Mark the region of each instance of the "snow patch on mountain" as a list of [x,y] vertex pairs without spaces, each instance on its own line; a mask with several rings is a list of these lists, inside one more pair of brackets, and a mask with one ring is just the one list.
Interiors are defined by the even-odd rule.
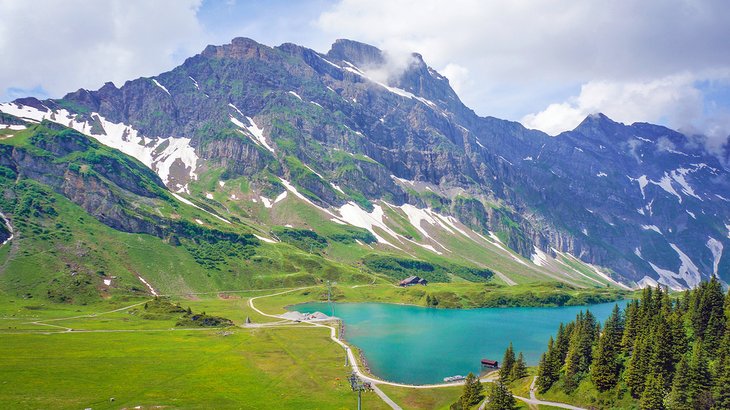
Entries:
[[641,280],[637,282],[637,287],[641,289],[648,287],[656,287],[658,286],[658,282],[654,279],[647,276],[644,276]]
[[[231,224],[231,222],[226,219],[221,217],[202,208],[185,198],[176,193],[172,192],[170,193],[179,201],[191,206],[208,214],[226,223]],[[198,223],[202,224],[202,220]]]
[[679,168],[670,172],[673,180],[677,182],[681,187],[684,194],[694,197],[702,201],[702,199],[695,193],[693,189],[686,180],[685,176],[693,170],[683,168]]
[[640,190],[642,195],[642,198],[646,199],[645,191],[645,187],[648,185],[649,181],[646,175],[641,175],[641,176],[637,178],[633,178],[629,176],[626,176],[630,179],[629,180],[637,182],[639,185]]
[[722,257],[723,251],[723,244],[719,241],[711,237],[710,236],[706,244],[706,245],[710,250],[713,256],[713,275],[718,275],[718,270],[720,261]]
[[5,129],[16,131],[18,131],[26,129],[26,126],[24,125],[12,125],[0,124],[0,130]]
[[253,119],[250,117],[246,117],[252,126],[245,127],[263,146],[271,152],[274,153],[274,149],[270,146],[263,135],[264,129],[257,126]]
[[288,192],[286,190],[277,196],[273,202],[275,204],[287,198]]
[[[0,111],[23,118],[39,122],[45,119],[74,129],[94,139],[107,146],[117,149],[126,154],[132,156],[157,173],[160,178],[167,186],[170,182],[170,169],[176,162],[181,163],[188,173],[187,178],[191,180],[196,180],[198,176],[195,172],[199,158],[190,144],[191,139],[182,137],[148,138],[142,135],[135,129],[128,125],[109,121],[97,113],[91,113],[89,117],[97,119],[102,130],[93,132],[90,122],[78,120],[78,115],[69,113],[66,109],[41,111],[33,107],[17,105],[12,103],[0,104]],[[187,185],[178,183],[178,192],[187,192]]]
[[373,211],[369,213],[361,208],[355,202],[349,202],[339,208],[340,218],[351,225],[365,229],[371,232],[375,237],[378,242],[399,249],[399,248],[378,234],[375,228],[381,230],[396,239],[399,235],[386,225],[383,220],[384,212],[380,205],[373,205]]
[[534,248],[534,253],[532,254],[531,259],[534,264],[538,266],[544,267],[548,266],[548,255],[540,249],[534,245],[533,250]]
[[678,198],[679,203],[682,203],[682,197],[674,189],[672,185],[672,179],[666,172],[659,182],[651,181],[654,184],[662,188],[666,192],[675,196]]
[[268,238],[255,234],[254,235],[255,237],[260,240],[266,243],[276,243],[278,242],[272,239]]
[[158,80],[154,79],[152,79],[153,83],[158,87],[168,94],[170,97],[171,95],[167,88],[161,84]]
[[656,232],[662,235],[662,233],[660,229],[655,225],[641,225],[642,229],[647,230],[651,230]]
[[693,288],[699,284],[701,280],[701,276],[699,270],[692,260],[676,245],[672,243],[669,244],[675,251],[678,255],[680,259],[681,263],[678,274],[689,286],[689,287]]
[[660,278],[657,282],[669,287],[670,288],[677,291],[686,290],[687,286],[680,284],[675,278],[681,279],[681,277],[675,273],[669,270],[661,268],[657,266],[653,263],[649,262],[650,265],[654,271],[658,274]]

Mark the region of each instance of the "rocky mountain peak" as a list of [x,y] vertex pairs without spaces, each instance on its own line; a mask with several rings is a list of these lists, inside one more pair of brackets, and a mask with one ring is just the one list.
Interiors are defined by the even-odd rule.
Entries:
[[232,40],[231,43],[219,46],[210,45],[205,48],[201,54],[202,56],[210,58],[222,58],[245,59],[249,59],[253,58],[266,60],[267,56],[271,54],[271,48],[261,44],[249,38],[241,37],[237,37]]
[[347,61],[359,67],[368,67],[379,66],[385,63],[385,58],[383,52],[376,47],[363,43],[346,39],[337,39],[326,56],[339,60]]

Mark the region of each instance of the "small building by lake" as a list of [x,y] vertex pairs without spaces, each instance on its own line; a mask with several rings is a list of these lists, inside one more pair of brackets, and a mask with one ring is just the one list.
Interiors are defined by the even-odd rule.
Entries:
[[399,286],[404,287],[418,285],[423,285],[423,286],[427,285],[427,280],[424,279],[417,276],[411,276],[401,281],[400,280]]
[[482,367],[498,368],[498,361],[487,359],[482,359],[481,362]]

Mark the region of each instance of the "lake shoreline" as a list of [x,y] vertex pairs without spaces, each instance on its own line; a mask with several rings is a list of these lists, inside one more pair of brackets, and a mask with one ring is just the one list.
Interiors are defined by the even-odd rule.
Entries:
[[[501,360],[505,349],[510,342],[514,342],[515,350],[524,352],[528,365],[535,366],[549,338],[554,335],[559,323],[571,321],[579,311],[591,310],[599,320],[604,320],[613,308],[614,302],[590,305],[553,307],[525,307],[458,309],[439,309],[403,304],[372,302],[333,302],[334,315],[347,326],[346,342],[361,352],[369,365],[369,373],[380,379],[408,385],[429,385],[441,383],[444,377],[471,372],[479,374],[484,370],[479,363],[482,358]],[[326,302],[289,305],[286,309],[309,313],[316,311],[330,314],[330,304]],[[628,303],[623,300],[616,303]]]

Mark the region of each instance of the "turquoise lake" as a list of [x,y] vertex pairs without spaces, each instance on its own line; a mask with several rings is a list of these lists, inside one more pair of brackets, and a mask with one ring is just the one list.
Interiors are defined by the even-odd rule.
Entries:
[[[341,318],[345,324],[345,339],[362,350],[373,374],[385,380],[411,384],[441,383],[444,377],[472,372],[478,374],[480,370],[480,359],[485,358],[501,361],[505,350],[511,340],[516,352],[522,351],[529,365],[536,365],[550,338],[556,334],[559,324],[571,321],[582,310],[589,310],[602,322],[608,317],[615,303],[568,307],[453,309],[440,309],[377,303],[357,303],[347,304],[307,303],[289,308],[305,313],[318,311]],[[627,302],[618,302],[622,306]]]

